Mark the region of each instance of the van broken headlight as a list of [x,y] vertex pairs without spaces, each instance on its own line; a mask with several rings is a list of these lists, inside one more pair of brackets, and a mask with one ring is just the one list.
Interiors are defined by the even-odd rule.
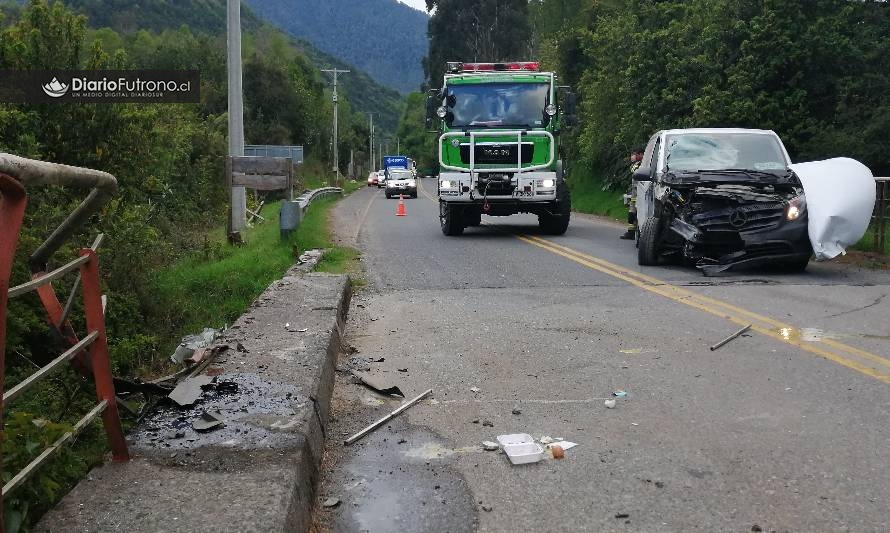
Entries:
[[786,221],[792,221],[797,220],[804,212],[806,208],[806,204],[805,197],[799,196],[790,200],[786,212]]

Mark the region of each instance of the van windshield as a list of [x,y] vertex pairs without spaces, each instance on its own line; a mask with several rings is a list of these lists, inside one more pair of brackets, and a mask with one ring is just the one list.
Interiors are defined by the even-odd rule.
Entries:
[[693,172],[711,170],[741,169],[782,173],[787,169],[788,163],[778,140],[772,135],[756,133],[685,133],[666,136],[665,166],[667,170],[675,172]]

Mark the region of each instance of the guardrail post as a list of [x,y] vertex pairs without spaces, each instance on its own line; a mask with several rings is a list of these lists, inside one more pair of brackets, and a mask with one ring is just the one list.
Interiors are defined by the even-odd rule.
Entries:
[[[2,392],[5,379],[6,312],[12,265],[27,202],[27,198],[24,188],[15,180],[4,174],[0,173],[0,392]],[[5,407],[2,402],[2,393],[0,395],[0,441],[6,438],[3,428],[3,415]],[[4,521],[2,499],[0,499],[0,530]],[[2,462],[0,462],[0,478],[2,478]]]
[[118,412],[107,343],[104,314],[101,298],[101,289],[97,256],[94,250],[87,248],[80,252],[80,256],[89,256],[90,260],[81,267],[82,279],[82,287],[87,332],[97,331],[99,336],[89,349],[90,357],[98,399],[107,401],[107,407],[101,415],[112,452],[113,462],[125,462],[130,459]]
[[890,194],[888,194],[888,185],[890,181],[883,180],[877,182],[877,195],[875,213],[875,233],[874,244],[876,252],[883,254],[885,249],[886,234],[887,204],[890,203]]

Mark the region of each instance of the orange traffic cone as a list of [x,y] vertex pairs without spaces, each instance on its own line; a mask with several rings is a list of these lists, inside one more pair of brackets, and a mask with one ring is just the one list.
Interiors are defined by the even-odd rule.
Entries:
[[399,195],[399,200],[397,208],[396,216],[401,217],[405,217],[406,215],[406,210],[402,194]]

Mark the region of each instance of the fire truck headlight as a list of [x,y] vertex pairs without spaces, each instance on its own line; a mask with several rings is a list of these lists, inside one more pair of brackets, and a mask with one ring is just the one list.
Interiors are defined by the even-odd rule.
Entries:
[[439,107],[436,112],[437,116],[441,119],[445,118],[447,114],[447,111],[445,107]]
[[553,104],[550,104],[546,106],[545,111],[546,114],[551,117],[555,116],[557,112],[557,106]]

